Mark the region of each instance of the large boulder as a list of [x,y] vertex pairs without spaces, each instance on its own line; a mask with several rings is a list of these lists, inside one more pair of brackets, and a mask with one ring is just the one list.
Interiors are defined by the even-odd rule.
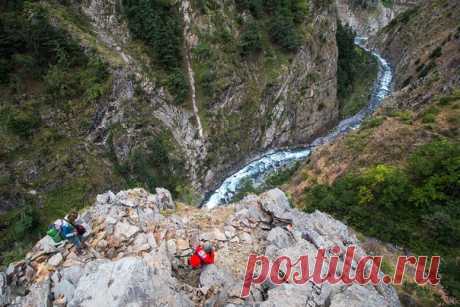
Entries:
[[215,265],[206,265],[203,269],[200,276],[200,285],[205,288],[218,287],[227,287],[231,285],[235,282],[232,275],[220,268]]
[[129,223],[125,222],[117,222],[115,226],[115,230],[114,234],[115,238],[122,240],[126,240],[131,238],[137,233],[140,231],[140,228]]
[[282,225],[286,224],[291,223],[295,216],[294,212],[290,206],[289,201],[283,191],[277,188],[264,193],[260,197],[260,201],[263,209],[272,216],[274,225]]
[[32,285],[29,290],[30,291],[26,296],[19,299],[18,306],[27,307],[52,307],[51,297],[52,299],[51,292],[51,279],[47,279],[43,281]]
[[271,244],[278,248],[284,248],[289,246],[293,244],[294,243],[294,239],[290,233],[286,230],[280,227],[275,227],[268,233],[267,237],[267,241]]
[[215,265],[208,265],[203,268],[200,277],[200,284],[204,292],[208,293],[209,299],[205,303],[205,305],[214,306],[219,306],[236,299],[240,301],[239,297],[241,289],[241,282],[238,282],[231,274],[220,268]]
[[173,282],[163,274],[164,272],[156,271],[149,266],[141,258],[135,257],[127,257],[116,261],[97,260],[86,265],[83,275],[79,280],[72,300],[68,304],[69,307],[121,307],[128,306],[132,307],[153,306],[193,306],[190,300],[186,297],[177,291]]
[[171,194],[167,189],[161,188],[157,188],[155,189],[156,195],[155,193],[156,199],[156,203],[160,210],[170,209],[172,210],[176,208],[175,204],[172,198]]

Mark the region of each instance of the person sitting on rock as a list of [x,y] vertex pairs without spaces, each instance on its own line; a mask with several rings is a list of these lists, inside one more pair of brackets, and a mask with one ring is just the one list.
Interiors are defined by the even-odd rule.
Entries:
[[85,231],[84,227],[75,223],[78,217],[78,213],[76,211],[72,211],[63,219],[62,224],[60,228],[60,232],[63,238],[70,242],[76,247],[77,253],[81,253],[82,247],[82,237]]
[[188,264],[193,268],[199,268],[203,266],[204,265],[213,264],[214,262],[214,251],[211,243],[210,242],[206,242],[203,246],[199,245],[196,247],[194,252],[188,260]]

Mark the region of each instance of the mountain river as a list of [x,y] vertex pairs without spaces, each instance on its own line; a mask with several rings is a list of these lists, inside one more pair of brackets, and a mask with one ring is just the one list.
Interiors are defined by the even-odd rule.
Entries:
[[339,122],[330,132],[323,136],[319,137],[309,144],[300,148],[292,149],[272,150],[260,156],[247,164],[224,180],[219,187],[208,196],[202,205],[203,208],[212,208],[224,204],[229,203],[247,180],[251,180],[255,186],[262,184],[266,177],[281,168],[292,166],[298,161],[305,160],[315,148],[321,145],[332,141],[341,135],[358,128],[366,117],[372,114],[381,103],[385,97],[391,93],[393,80],[393,72],[390,65],[378,52],[369,50],[365,47],[367,39],[363,37],[355,37],[355,44],[364,49],[371,52],[374,57],[378,60],[379,67],[378,76],[374,84],[371,97],[367,105],[356,114]]

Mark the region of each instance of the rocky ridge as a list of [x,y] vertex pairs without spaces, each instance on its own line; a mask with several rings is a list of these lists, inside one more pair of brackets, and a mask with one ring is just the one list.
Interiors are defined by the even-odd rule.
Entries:
[[[381,284],[374,286],[316,284],[312,282],[299,286],[287,282],[277,287],[269,283],[252,287],[249,298],[244,300],[240,297],[247,257],[252,253],[267,255],[272,260],[281,254],[296,258],[302,254],[314,257],[318,248],[338,246],[343,249],[350,245],[357,245],[357,258],[365,254],[353,232],[346,225],[319,211],[309,214],[304,213],[290,207],[288,199],[280,189],[274,189],[257,196],[252,194],[237,203],[207,211],[175,203],[166,189],[157,189],[155,194],[150,194],[142,189],[132,189],[115,194],[111,192],[98,195],[95,204],[80,214],[79,220],[88,230],[85,241],[88,246],[82,256],[77,256],[73,247],[68,243],[58,247],[53,244],[50,237],[44,237],[23,260],[9,265],[6,271],[2,273],[0,297],[2,305],[17,306],[184,306],[221,305],[234,306],[257,302],[265,306],[401,306],[393,287]],[[210,240],[216,248],[216,263],[205,267],[201,272],[197,270],[191,271],[185,264],[186,255],[190,252],[190,246],[201,240]],[[288,232],[286,224],[292,224],[292,229]]]

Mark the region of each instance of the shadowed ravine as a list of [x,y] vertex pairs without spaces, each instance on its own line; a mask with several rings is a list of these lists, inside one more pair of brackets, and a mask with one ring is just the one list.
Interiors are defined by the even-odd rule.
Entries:
[[[305,160],[317,146],[330,142],[339,136],[359,127],[362,122],[368,115],[372,114],[381,103],[385,97],[391,93],[392,88],[393,74],[392,69],[388,62],[376,51],[371,51],[374,57],[378,60],[379,66],[378,77],[374,84],[371,97],[367,106],[354,115],[339,122],[336,127],[327,134],[314,140],[313,142],[301,148],[292,149],[274,150],[268,152],[244,166],[244,167],[225,179],[219,187],[207,197],[202,207],[210,209],[219,205],[229,203],[235,195],[242,188],[242,183],[249,179],[256,185],[262,183],[265,178],[280,168],[285,167],[289,167],[298,161]],[[365,45],[367,38],[357,37],[355,40],[355,44],[368,51]]]

